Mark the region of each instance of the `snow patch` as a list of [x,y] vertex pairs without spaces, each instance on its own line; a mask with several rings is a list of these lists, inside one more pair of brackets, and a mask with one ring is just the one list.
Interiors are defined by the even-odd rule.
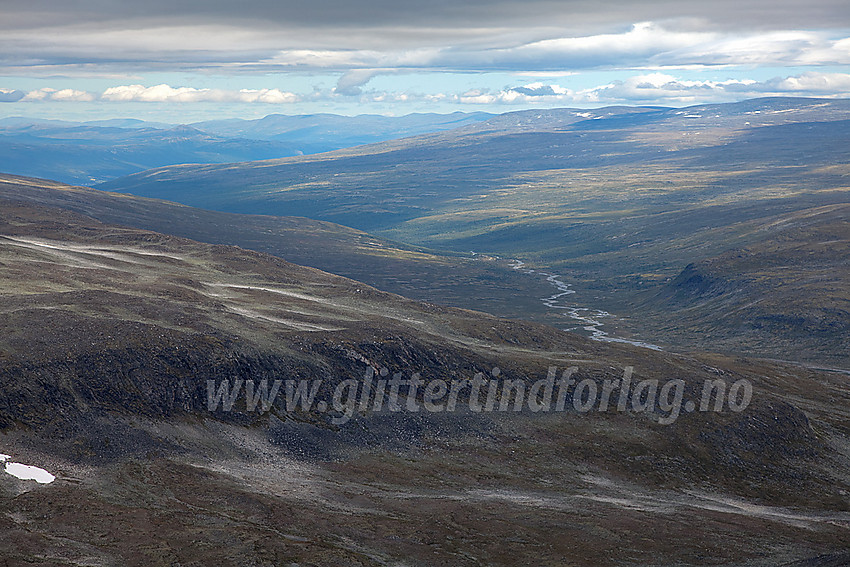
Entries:
[[10,455],[0,454],[0,462],[5,463],[4,472],[21,480],[33,480],[40,484],[48,484],[53,482],[56,477],[50,473],[43,469],[37,467],[8,461],[12,458]]

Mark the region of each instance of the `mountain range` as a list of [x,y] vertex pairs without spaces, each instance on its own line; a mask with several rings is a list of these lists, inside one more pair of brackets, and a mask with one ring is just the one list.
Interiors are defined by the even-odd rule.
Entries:
[[53,179],[68,183],[90,185],[159,166],[187,163],[216,163],[273,158],[317,153],[395,138],[452,128],[485,120],[492,115],[481,113],[456,113],[447,115],[431,114],[414,114],[398,117],[364,115],[351,117],[328,114],[304,116],[271,115],[255,120],[232,119],[186,124],[168,124],[131,119],[117,119],[75,122],[14,117],[0,119],[0,172]]

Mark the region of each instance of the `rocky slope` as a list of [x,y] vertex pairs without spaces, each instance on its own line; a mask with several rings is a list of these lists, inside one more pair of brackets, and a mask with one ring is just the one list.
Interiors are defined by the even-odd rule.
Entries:
[[383,290],[422,300],[483,311],[507,317],[543,320],[548,319],[545,307],[538,299],[551,294],[552,287],[547,282],[527,277],[492,257],[448,254],[386,240],[364,232],[336,224],[302,217],[230,214],[194,208],[167,201],[135,197],[68,185],[47,180],[0,174],[0,196],[17,201],[59,207],[85,215],[103,222],[120,224],[216,244],[227,244],[271,254],[300,265],[309,266],[362,281]]
[[698,344],[702,347],[772,355],[777,358],[827,363],[846,369],[850,356],[850,294],[850,205],[835,205],[814,208],[782,216],[759,229],[762,234],[753,239],[749,246],[690,264],[672,281],[652,293],[636,310],[646,326],[657,325],[655,332],[679,343]]
[[[848,390],[843,376],[777,363],[709,355],[683,356],[622,345],[601,344],[548,327],[408,300],[348,279],[292,264],[270,255],[107,224],[58,208],[5,200],[0,213],[0,451],[50,470],[58,479],[48,486],[0,477],[0,556],[8,565],[281,565],[372,565],[681,564],[774,565],[839,553],[850,545]],[[229,411],[208,408],[208,381],[322,380],[318,398],[325,400],[349,377],[364,387],[368,369],[449,382],[481,374],[519,381],[529,388],[552,368],[576,367],[575,376],[600,389],[632,367],[634,380],[683,380],[683,399],[696,401],[706,379],[753,384],[752,402],[741,411],[686,412],[665,426],[660,408],[640,412],[631,396],[628,411],[578,412],[574,394],[566,397],[566,411],[469,411],[469,391],[458,396],[460,411],[377,411],[373,405],[346,421],[335,408],[290,408],[282,396],[265,411],[251,411],[243,398]]]

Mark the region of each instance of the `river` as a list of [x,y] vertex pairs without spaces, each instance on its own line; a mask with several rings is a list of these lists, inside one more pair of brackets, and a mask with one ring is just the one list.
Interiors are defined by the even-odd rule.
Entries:
[[510,267],[515,270],[519,270],[529,275],[543,277],[557,290],[555,294],[540,299],[547,308],[560,310],[577,323],[577,326],[562,329],[566,331],[575,331],[582,329],[590,334],[590,338],[597,341],[623,343],[654,350],[662,350],[658,346],[650,343],[611,336],[608,332],[602,329],[604,325],[602,319],[614,317],[608,311],[579,306],[572,302],[567,302],[564,298],[576,294],[575,290],[571,289],[571,284],[561,281],[561,275],[525,268],[525,262],[515,259],[509,261]]

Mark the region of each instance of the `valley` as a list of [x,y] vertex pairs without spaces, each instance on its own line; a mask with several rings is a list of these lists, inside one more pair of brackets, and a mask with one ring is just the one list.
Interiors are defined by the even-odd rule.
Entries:
[[[847,203],[850,106],[846,101],[782,98],[677,109],[612,107],[588,113],[569,109],[510,113],[458,129],[318,155],[259,162],[163,168],[111,181],[98,188],[172,200],[197,207],[237,213],[292,214],[338,223],[436,253],[519,259],[536,269],[560,274],[582,300],[574,306],[616,314],[619,337],[680,349],[709,349],[837,364],[847,355],[841,346],[821,347],[798,340],[809,332],[794,325],[765,325],[747,319],[742,324],[764,335],[758,341],[739,341],[739,325],[715,325],[710,342],[685,329],[686,321],[646,297],[676,279],[689,265],[771,242],[794,219],[820,218],[816,213]],[[847,307],[837,284],[798,290],[796,318],[826,302],[836,309],[818,312],[823,325],[843,328]],[[520,316],[568,328],[576,321],[527,307]],[[503,308],[514,303],[497,300],[485,306],[454,299],[452,304],[513,316]],[[827,269],[843,282],[847,272],[843,254],[826,255]],[[846,243],[846,214],[836,214],[837,242]],[[775,258],[793,272],[797,260]],[[404,292],[356,275],[385,289]]]
[[37,0],[0,6],[0,567],[850,567],[850,14],[846,0],[713,1],[619,0],[317,1]]
[[[322,153],[264,161],[172,166],[118,178],[94,188],[0,173],[0,463],[20,474],[0,474],[0,559],[8,565],[150,566],[169,565],[494,565],[830,567],[850,562],[850,388],[847,381],[850,298],[847,101],[787,98],[685,108],[629,107],[527,111],[491,116],[413,117],[406,128],[461,120],[457,128]],[[269,135],[282,120],[209,124],[221,135]]]
[[[0,481],[4,560],[11,564],[132,565],[269,563],[477,565],[559,564],[566,556],[579,565],[599,565],[615,554],[623,565],[642,565],[652,561],[700,563],[709,553],[715,560],[757,566],[845,558],[848,541],[848,390],[844,376],[777,362],[706,354],[683,355],[588,339],[550,327],[409,300],[336,275],[292,264],[272,255],[99,222],[69,210],[5,198],[0,209],[0,361],[0,449],[51,473],[56,480],[44,485],[7,476]],[[746,411],[684,412],[670,425],[659,424],[659,411],[583,412],[572,395],[565,411],[423,412],[364,411],[335,426],[336,409],[289,410],[283,400],[260,413],[237,401],[232,411],[208,409],[207,380],[322,379],[321,397],[370,367],[433,380],[453,380],[482,373],[531,384],[550,370],[575,366],[578,378],[597,384],[620,377],[628,366],[642,380],[682,379],[687,397],[697,397],[704,380],[750,381],[755,393]]]

